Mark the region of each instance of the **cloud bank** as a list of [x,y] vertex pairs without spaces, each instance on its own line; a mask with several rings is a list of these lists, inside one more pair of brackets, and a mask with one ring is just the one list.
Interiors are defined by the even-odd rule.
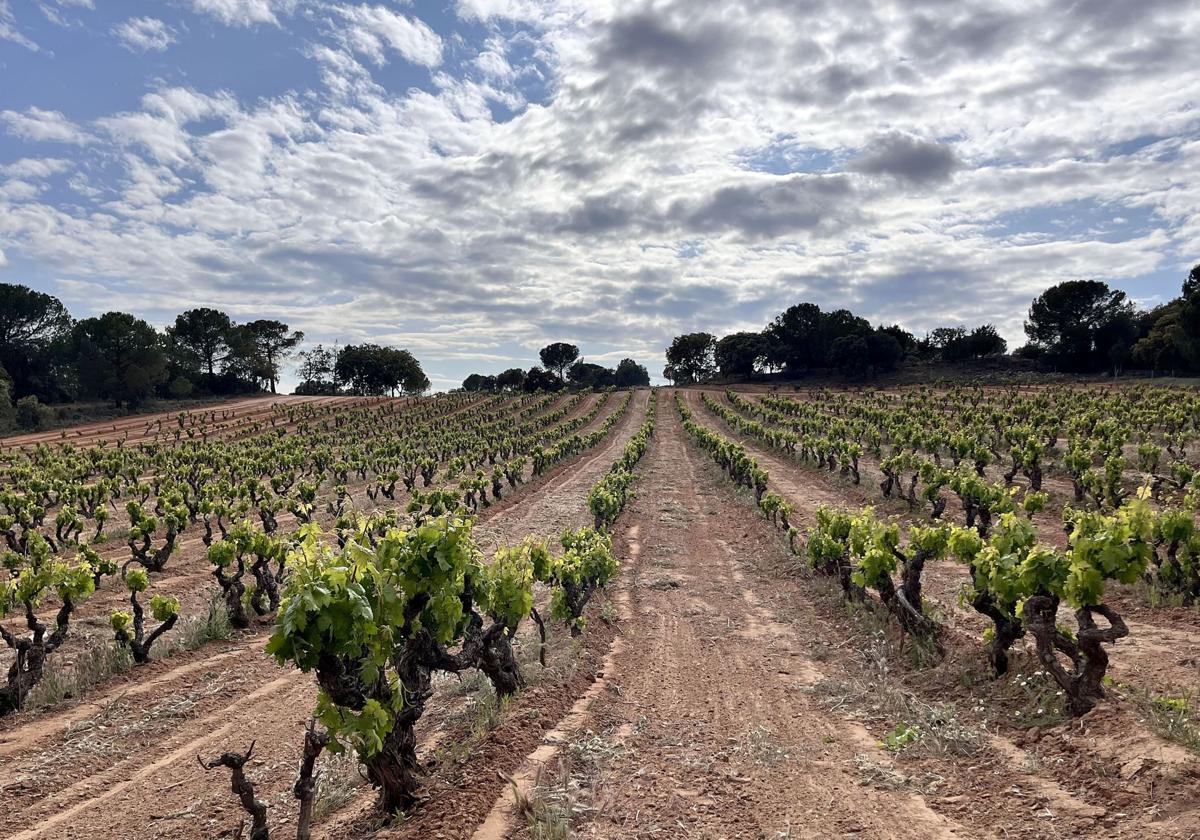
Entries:
[[[807,299],[913,329],[990,320],[1014,340],[1030,298],[1056,281],[1104,278],[1148,302],[1174,294],[1200,243],[1200,74],[1188,48],[1200,33],[1200,8],[1181,0],[1070,2],[783,0],[616,2],[573,0],[460,0],[449,12],[443,3],[343,3],[312,0],[193,0],[159,17],[129,19],[109,28],[114,50],[143,50],[169,63],[186,49],[224,58],[222,42],[248,32],[303,66],[274,88],[193,82],[202,72],[155,75],[104,112],[43,100],[0,111],[0,247],[8,255],[0,280],[44,286],[83,314],[110,302],[166,320],[190,305],[217,305],[243,317],[279,317],[324,340],[395,342],[414,350],[442,387],[470,372],[530,363],[547,340],[574,339],[597,361],[632,355],[659,371],[664,344],[679,331],[757,328],[789,304]],[[0,0],[0,49],[55,72],[53,43],[29,33]]]

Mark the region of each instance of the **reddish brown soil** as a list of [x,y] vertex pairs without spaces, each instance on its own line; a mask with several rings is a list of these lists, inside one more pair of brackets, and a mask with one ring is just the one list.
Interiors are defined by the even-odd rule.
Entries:
[[[1200,758],[1153,734],[1121,690],[1084,719],[1022,729],[1012,714],[1029,706],[1016,680],[988,681],[977,639],[983,626],[953,598],[963,571],[949,563],[930,570],[928,586],[951,626],[946,659],[917,669],[885,622],[865,613],[848,613],[828,581],[803,575],[781,536],[685,436],[668,393],[662,393],[654,442],[639,467],[635,494],[614,532],[623,573],[589,608],[589,628],[580,644],[553,626],[550,668],[538,668],[527,627],[518,644],[531,684],[489,727],[479,728],[477,700],[456,680],[442,680],[418,731],[429,800],[405,820],[381,829],[364,783],[318,824],[318,837],[497,838],[530,836],[525,819],[507,804],[505,775],[541,781],[534,802],[573,802],[570,836],[604,838],[1045,837],[1182,838],[1200,836]],[[139,669],[76,702],[0,723],[0,838],[232,837],[242,816],[223,772],[204,772],[194,759],[258,741],[248,773],[271,808],[272,836],[292,837],[295,808],[290,792],[304,723],[316,696],[312,677],[277,666],[261,654],[265,628]],[[485,548],[588,523],[586,495],[645,417],[648,395],[643,391],[604,441],[485,510],[476,529]],[[1158,690],[1184,690],[1195,665],[1200,629],[1186,611],[1150,609],[1133,590],[1119,593],[1141,650],[1121,644],[1113,652],[1113,674]],[[819,505],[877,502],[878,491],[789,461],[746,442],[771,474],[772,488],[792,501],[803,524]],[[930,712],[954,716],[963,732],[889,752],[878,744],[898,723],[921,723]],[[735,435],[695,401],[696,419],[730,437]],[[198,559],[182,584],[206,579]],[[1033,662],[1018,654],[1014,670],[1030,674]]]

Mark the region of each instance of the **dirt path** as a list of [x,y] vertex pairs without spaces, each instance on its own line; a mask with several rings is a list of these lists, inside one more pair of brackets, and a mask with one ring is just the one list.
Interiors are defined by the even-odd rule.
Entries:
[[[587,495],[592,485],[606,473],[645,419],[650,391],[637,391],[625,413],[602,443],[573,463],[571,468],[552,476],[546,483],[541,503],[535,506],[523,505],[497,521],[485,516],[480,520],[488,523],[485,534],[481,534],[480,546],[488,555],[499,545],[516,543],[530,535],[556,537],[564,530],[590,524],[592,518],[587,507]],[[617,410],[623,397],[615,396],[613,410]],[[605,419],[599,416],[592,422],[597,425]],[[594,426],[590,425],[579,433],[585,434]],[[496,505],[497,512],[505,509]]]
[[666,404],[628,518],[638,532],[645,561],[625,583],[630,593],[629,616],[622,623],[623,646],[610,681],[616,689],[603,693],[592,710],[594,727],[606,734],[589,748],[593,754],[613,756],[593,780],[595,812],[578,836],[611,838],[670,837],[738,838],[843,836],[933,838],[971,837],[972,833],[930,810],[920,798],[903,793],[858,787],[854,756],[878,750],[866,731],[822,710],[806,692],[821,677],[797,634],[774,619],[745,572],[747,557],[779,551],[777,536],[750,520],[688,448],[672,405]]

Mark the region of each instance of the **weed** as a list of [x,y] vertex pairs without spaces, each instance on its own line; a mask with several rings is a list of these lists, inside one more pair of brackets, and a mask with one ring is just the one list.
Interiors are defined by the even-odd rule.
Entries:
[[1018,690],[1024,698],[1023,708],[1015,711],[1013,723],[1020,727],[1027,728],[1054,724],[1066,719],[1067,715],[1064,693],[1050,675],[1045,670],[1039,670],[1029,674],[1018,673],[1009,682],[1009,686]]
[[855,765],[867,784],[879,788],[889,790],[912,790],[924,795],[930,795],[936,793],[945,781],[944,777],[929,771],[911,775],[902,772],[886,764],[879,762],[864,754],[855,755]]
[[513,786],[517,810],[525,819],[529,838],[533,840],[566,840],[573,836],[572,825],[573,821],[591,811],[580,799],[577,785],[568,780],[551,783],[544,779],[540,768],[528,796],[523,794]]
[[234,632],[224,600],[219,592],[211,593],[205,614],[186,620],[178,634],[172,649],[195,650],[212,641],[226,641],[234,637]]
[[601,620],[610,626],[616,625],[619,621],[619,616],[617,608],[613,601],[607,600],[603,605],[600,616]]
[[490,683],[485,683],[472,698],[473,723],[471,728],[472,738],[478,738],[496,729],[502,722],[510,705],[511,697],[503,697],[498,700]]
[[75,656],[74,662],[69,664],[56,657],[47,659],[43,676],[27,697],[27,704],[32,708],[52,705],[66,699],[82,698],[98,685],[115,675],[129,670],[134,664],[129,649],[108,640],[97,640],[89,644]]
[[910,744],[920,739],[921,735],[921,729],[906,723],[900,723],[880,741],[880,746],[891,752],[898,753]]
[[1200,724],[1196,720],[1195,707],[1196,699],[1189,693],[1177,696],[1157,695],[1130,688],[1130,696],[1147,717],[1154,731],[1162,737],[1200,754]]
[[330,753],[317,775],[315,796],[313,806],[313,822],[319,822],[351,801],[365,781],[357,756],[353,751],[347,750],[337,754]]

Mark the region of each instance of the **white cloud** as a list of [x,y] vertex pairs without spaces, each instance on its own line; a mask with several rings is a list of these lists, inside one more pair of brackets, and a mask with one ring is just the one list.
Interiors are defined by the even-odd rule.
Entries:
[[278,23],[278,14],[291,14],[297,6],[297,0],[192,0],[192,7],[197,13],[210,15],[226,25],[237,26],[250,26],[260,23]]
[[[381,3],[193,0],[194,8],[232,26],[279,22],[286,13],[314,24],[315,34],[295,41],[318,71],[310,88],[262,98],[180,87],[157,88],[133,107],[87,124],[108,142],[82,149],[69,176],[71,199],[59,202],[41,181],[63,171],[53,158],[32,157],[4,165],[10,189],[0,200],[0,240],[82,289],[114,282],[166,317],[186,305],[218,298],[236,315],[270,312],[320,339],[395,341],[420,350],[431,375],[444,382],[464,366],[529,364],[543,339],[574,338],[595,359],[631,355],[652,366],[673,334],[761,327],[779,310],[804,298],[919,331],[942,324],[993,322],[1016,341],[1029,299],[1056,281],[1095,276],[1119,284],[1193,261],[1200,232],[1200,76],[1188,47],[1200,34],[1200,11],[1180,0],[1147,0],[1135,15],[1115,0],[1083,7],[1065,0],[913,5],[896,0],[758,0],[611,4],[589,0],[458,0],[461,19],[490,21],[482,41],[421,23],[415,7]],[[0,112],[6,130],[25,139],[80,143],[85,132],[56,111]],[[408,70],[380,69],[397,58],[431,69],[428,84],[410,87]],[[86,307],[95,290],[66,303]]]
[[162,20],[149,17],[139,17],[129,19],[114,27],[113,33],[121,42],[123,46],[133,52],[163,51],[176,40],[174,31]]
[[0,268],[4,267],[8,264],[8,260],[3,250],[0,248]]
[[39,50],[38,45],[18,30],[16,19],[11,9],[10,0],[0,0],[0,41],[8,41],[19,45],[35,52]]
[[6,125],[8,133],[23,139],[34,141],[79,144],[86,142],[88,137],[82,130],[58,111],[45,110],[34,106],[23,112],[8,110],[0,111],[0,121]]
[[347,27],[339,33],[347,48],[364,55],[379,66],[387,62],[386,51],[390,48],[412,63],[430,67],[440,65],[442,58],[442,40],[425,22],[398,14],[382,6],[354,5],[334,6],[334,11],[348,23]]
[[25,158],[0,166],[0,172],[10,178],[31,179],[44,179],[67,171],[72,168],[71,162],[65,159],[43,158]]

